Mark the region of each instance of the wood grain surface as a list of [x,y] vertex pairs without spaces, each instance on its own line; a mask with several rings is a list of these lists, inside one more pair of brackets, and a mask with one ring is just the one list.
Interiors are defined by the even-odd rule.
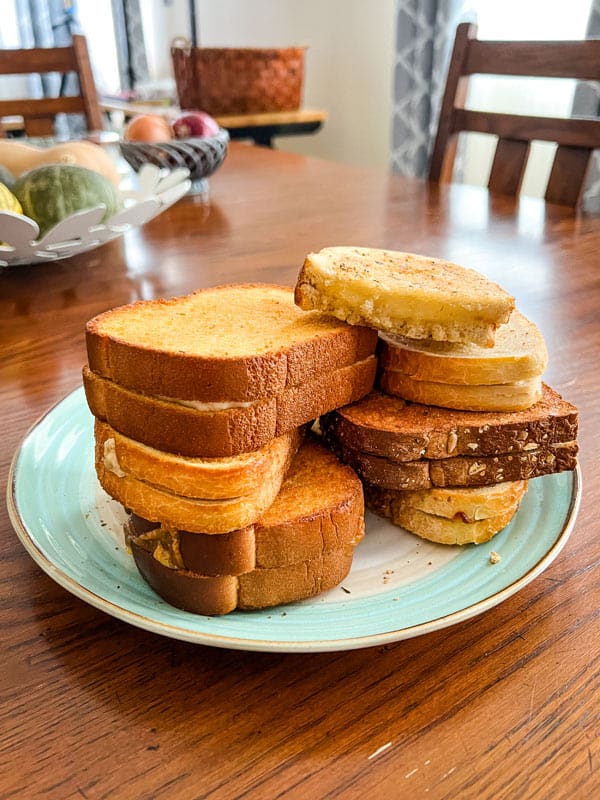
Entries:
[[518,594],[481,616],[436,633],[386,646],[340,653],[287,655],[219,650],[162,638],[113,619],[71,596],[42,572],[27,555],[11,527],[4,507],[0,512],[0,695],[1,699],[0,792],[1,798],[344,798],[444,798],[571,800],[599,796],[599,708],[600,414],[600,221],[533,200],[494,199],[485,190],[456,186],[438,186],[243,145],[234,145],[222,170],[211,179],[211,203],[184,200],[145,227],[95,251],[57,263],[0,272],[0,396],[2,425],[0,469],[5,486],[11,458],[24,434],[40,414],[80,383],[86,319],[109,307],[142,298],[177,295],[204,286],[243,280],[293,283],[306,252],[337,243],[388,247],[448,258],[479,269],[514,294],[522,311],[536,321],[546,337],[551,358],[546,380],[580,408],[584,495],[578,522],[565,549],[550,568]]

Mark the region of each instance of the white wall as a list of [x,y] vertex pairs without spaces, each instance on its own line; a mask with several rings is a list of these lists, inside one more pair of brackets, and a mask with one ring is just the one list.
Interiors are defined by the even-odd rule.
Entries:
[[[328,159],[387,169],[389,163],[394,45],[395,0],[225,0],[196,0],[201,44],[208,46],[308,46],[305,76],[304,107],[327,109],[330,117],[320,132],[311,136],[279,138],[277,145],[280,149],[323,157]],[[160,79],[170,73],[169,44],[177,36],[189,36],[188,0],[172,0],[171,6],[164,6],[162,0],[141,0],[154,77]]]

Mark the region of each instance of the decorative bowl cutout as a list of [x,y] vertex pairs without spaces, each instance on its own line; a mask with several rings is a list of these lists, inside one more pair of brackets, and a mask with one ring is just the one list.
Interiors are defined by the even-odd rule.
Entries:
[[168,173],[153,164],[145,164],[138,173],[138,189],[121,192],[125,207],[106,221],[101,222],[106,209],[103,204],[77,212],[62,220],[38,240],[40,226],[31,218],[8,211],[0,211],[0,267],[14,266],[59,260],[93,249],[124,234],[128,230],[143,225],[184,196],[190,188],[189,171],[182,167]]

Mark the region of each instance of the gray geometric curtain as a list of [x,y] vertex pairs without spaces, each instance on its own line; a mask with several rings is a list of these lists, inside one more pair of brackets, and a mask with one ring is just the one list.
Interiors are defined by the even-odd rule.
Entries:
[[[600,116],[600,83],[582,83],[578,84],[573,101],[572,116]],[[600,213],[600,152],[598,150],[593,154],[583,198],[583,208],[587,211],[593,213]],[[600,38],[600,0],[593,0],[586,32],[586,38]]]
[[111,0],[113,14],[121,89],[134,89],[138,83],[148,78],[148,67],[139,0]]
[[448,60],[456,26],[460,20],[462,10],[466,3],[462,0],[398,0],[397,24],[391,167],[393,171],[404,175],[421,177],[426,175],[432,142],[436,132],[439,107],[445,83]]

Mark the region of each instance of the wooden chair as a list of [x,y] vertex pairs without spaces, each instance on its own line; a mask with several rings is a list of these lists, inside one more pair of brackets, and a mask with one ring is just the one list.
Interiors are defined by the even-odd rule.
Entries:
[[73,72],[78,75],[80,95],[33,99],[0,100],[0,117],[23,116],[25,132],[30,136],[44,136],[54,134],[54,117],[60,113],[84,113],[89,131],[101,130],[103,126],[103,118],[99,103],[90,63],[86,39],[80,35],[74,35],[71,46],[51,48],[10,49],[0,50],[0,75],[30,74],[56,72],[63,74]]
[[429,172],[430,181],[451,181],[458,133],[465,131],[495,134],[499,136],[488,184],[491,192],[515,196],[519,194],[532,139],[559,143],[545,193],[545,201],[575,207],[580,199],[592,151],[600,146],[600,120],[591,118],[551,118],[475,111],[465,108],[469,76],[476,73],[511,76],[575,78],[581,80],[600,80],[600,40],[562,41],[553,42],[481,41],[476,38],[476,25],[462,22],[457,29]]

